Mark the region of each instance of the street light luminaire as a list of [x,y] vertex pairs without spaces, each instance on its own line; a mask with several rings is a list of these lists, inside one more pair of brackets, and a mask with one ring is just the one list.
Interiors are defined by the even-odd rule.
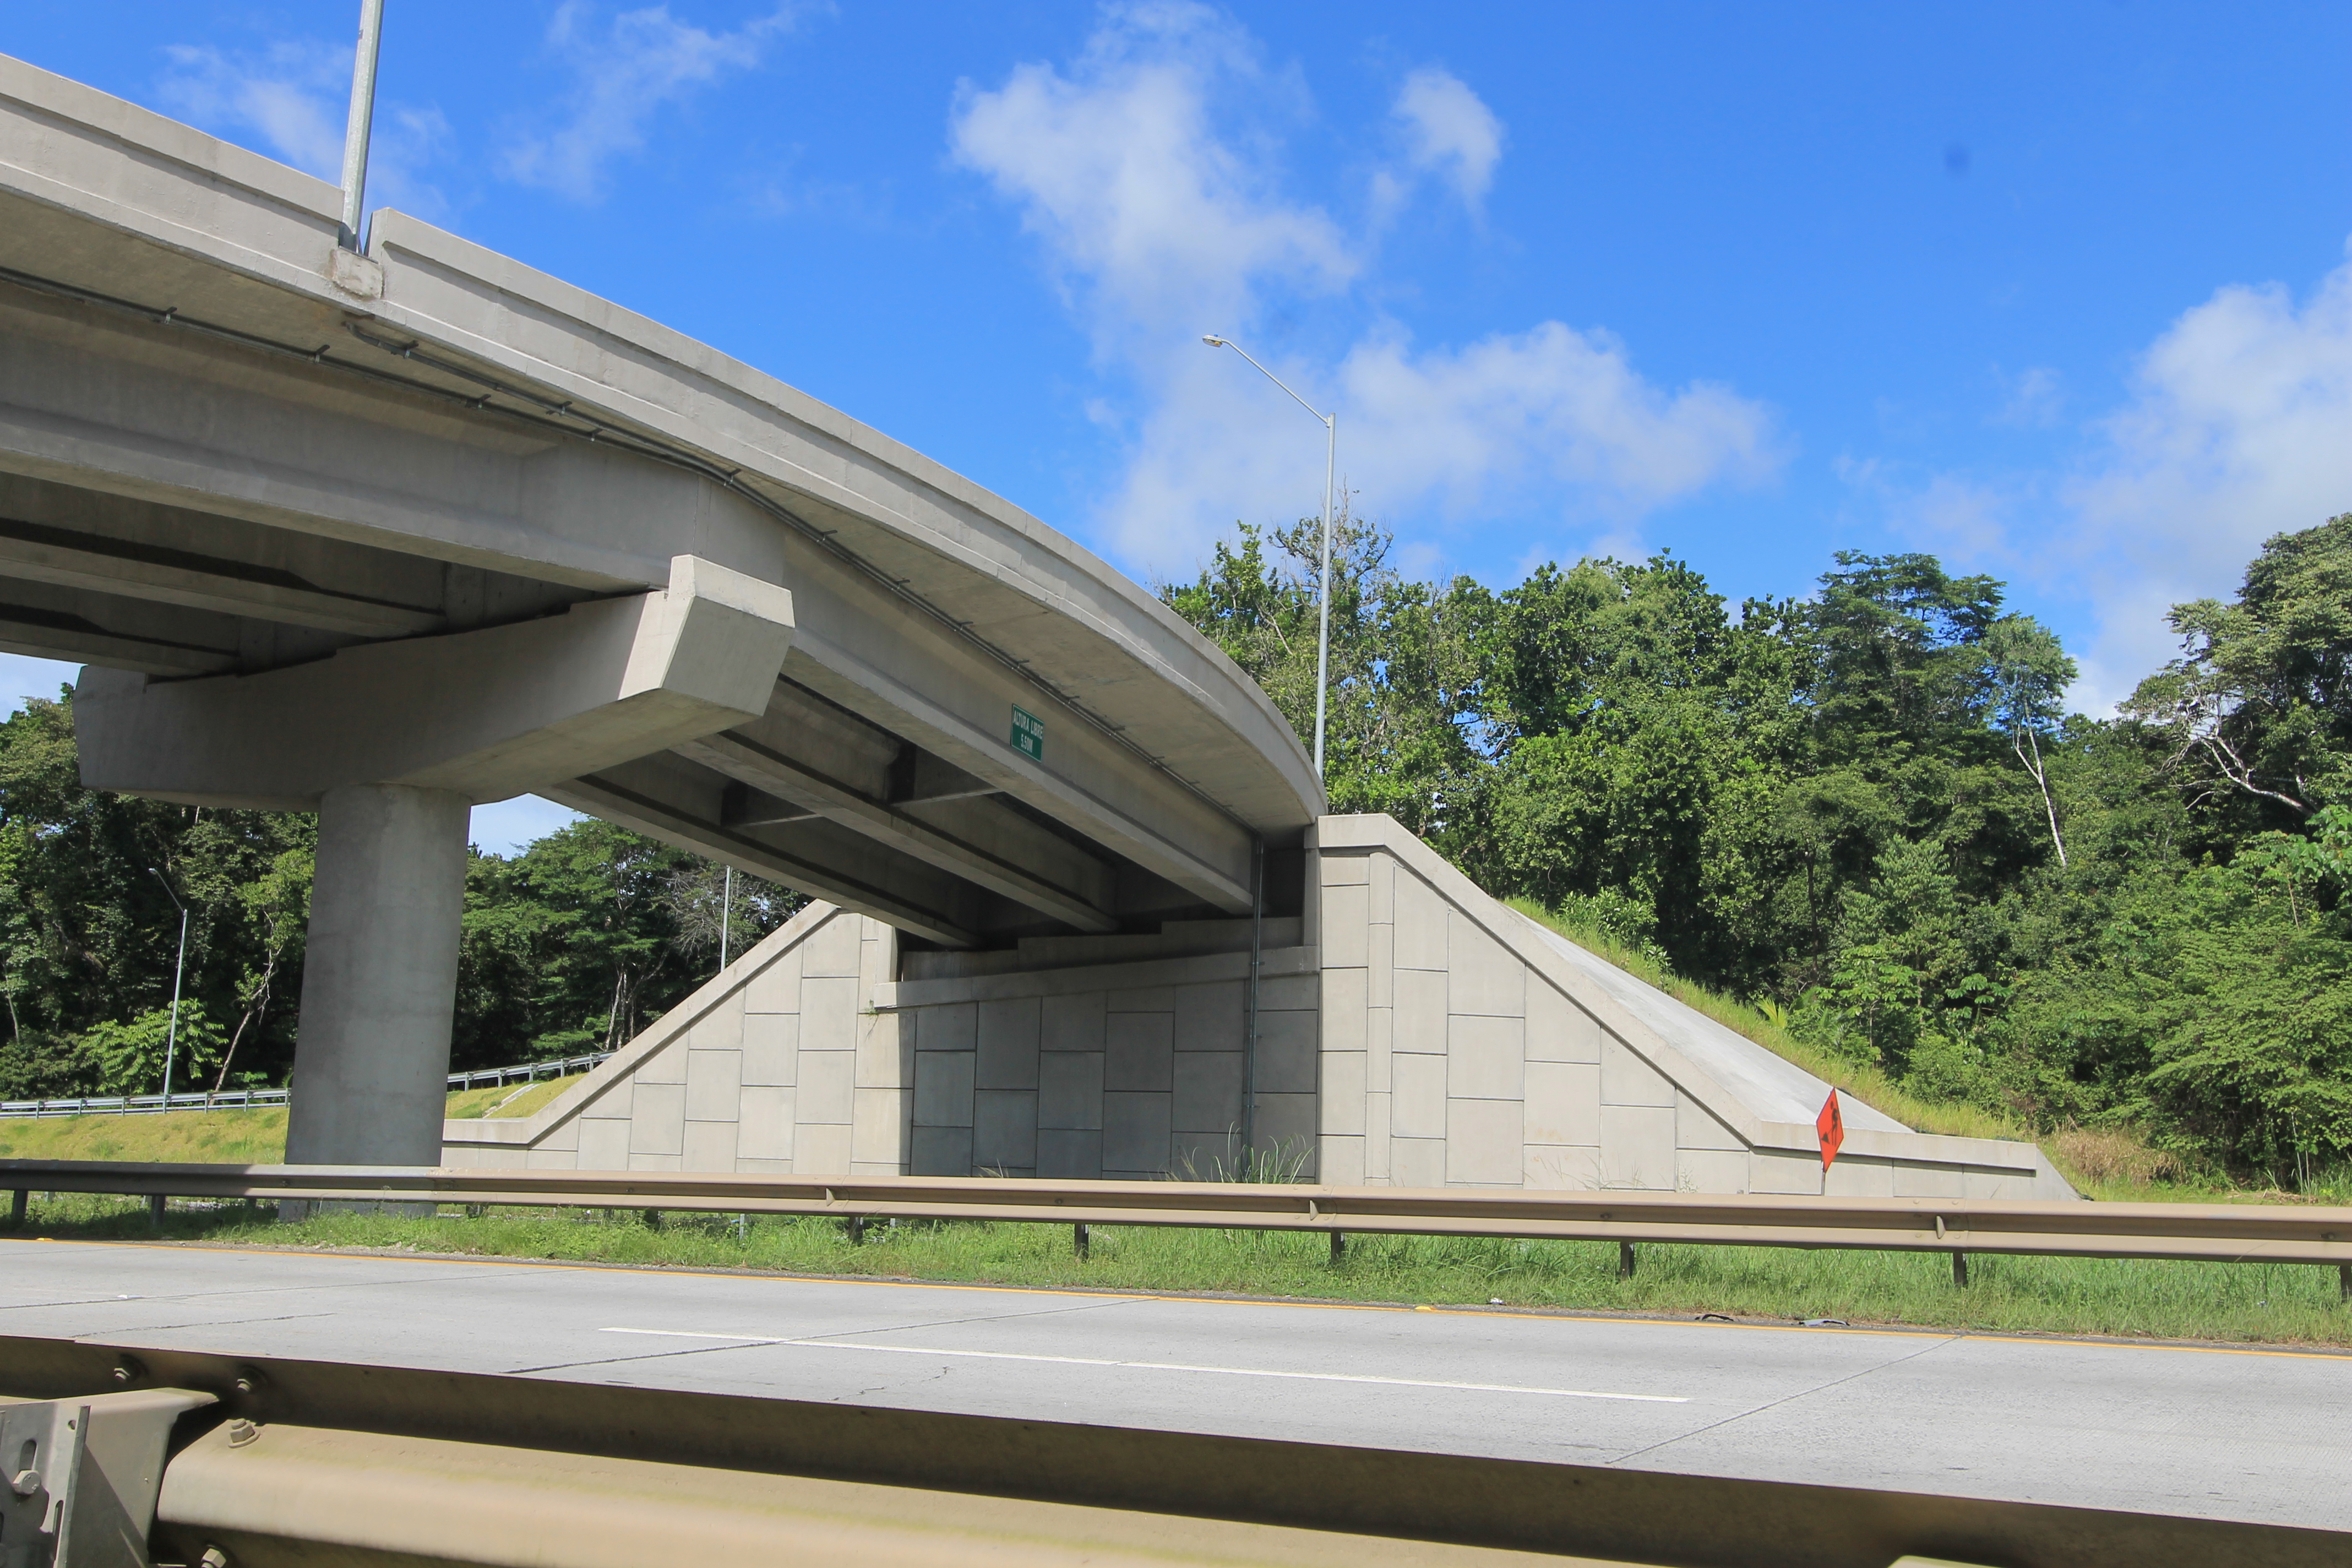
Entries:
[[1206,346],[1231,348],[1327,426],[1327,473],[1320,542],[1320,594],[1314,763],[1319,784],[1324,778],[1328,650],[1333,498],[1336,453],[1336,415],[1320,412],[1236,343],[1217,335],[1203,334],[1202,340]]

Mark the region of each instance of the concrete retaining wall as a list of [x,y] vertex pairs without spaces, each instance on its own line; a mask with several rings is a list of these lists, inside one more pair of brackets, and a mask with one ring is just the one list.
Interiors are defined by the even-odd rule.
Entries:
[[1502,906],[1386,816],[1325,817],[1309,837],[1305,918],[1266,921],[1261,938],[1255,1067],[1246,1053],[1251,928],[1246,921],[1171,922],[1157,935],[1031,939],[1006,952],[903,953],[891,928],[824,904],[808,908],[572,1089],[529,1119],[446,1123],[448,1164],[665,1170],[1211,1179],[1233,1168],[1245,1121],[1255,1146],[1302,1161],[1304,1178],[1345,1184],[2025,1197],[2074,1195],[2033,1145],[1916,1133],[1850,1097],[1843,1101],[1848,1141],[1825,1185],[1811,1121],[1829,1090],[1818,1079]]

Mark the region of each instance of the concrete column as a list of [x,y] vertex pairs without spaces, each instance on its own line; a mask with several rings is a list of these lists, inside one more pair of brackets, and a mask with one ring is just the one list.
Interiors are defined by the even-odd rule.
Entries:
[[287,1158],[292,1163],[438,1165],[466,876],[469,798],[455,792],[388,784],[356,784],[331,789],[323,795],[289,1113]]

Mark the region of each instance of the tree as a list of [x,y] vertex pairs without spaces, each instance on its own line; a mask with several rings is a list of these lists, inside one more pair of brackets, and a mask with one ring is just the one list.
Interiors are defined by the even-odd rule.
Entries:
[[[1481,636],[1492,598],[1467,578],[1442,586],[1407,582],[1388,563],[1391,537],[1382,529],[1360,522],[1344,505],[1334,521],[1325,784],[1333,811],[1386,812],[1417,833],[1442,837],[1456,824],[1465,788],[1479,768]],[[1218,544],[1210,565],[1191,584],[1162,583],[1157,590],[1162,600],[1219,646],[1260,685],[1311,751],[1314,732],[1320,588],[1319,519],[1305,519],[1271,537],[1251,525],[1237,525],[1238,546]]]
[[[272,968],[270,921],[241,895],[289,853],[304,863],[316,837],[310,816],[192,807],[84,790],[79,781],[69,692],[54,701],[36,700],[0,722],[0,988],[8,999],[7,1040],[0,1046],[0,1094],[72,1095],[120,1079],[131,1028],[169,1005],[180,918],[165,883],[188,905],[189,916],[184,1023],[192,1013],[215,1021],[244,1016],[246,976],[264,971],[286,978],[286,946]],[[292,1018],[282,1011],[258,1016],[243,1036],[241,1058],[263,1071],[281,1072],[292,1050]]]
[[2077,668],[2054,635],[2031,617],[2011,616],[1991,623],[1982,641],[1990,718],[2011,736],[2012,748],[2041,791],[2053,844],[2063,868],[2068,858],[2041,748],[2042,738],[2053,731],[2063,716],[2063,695],[2076,676]]
[[2002,586],[1989,576],[1952,577],[1932,556],[1911,554],[1879,556],[1841,551],[1801,618],[1818,671],[1811,696],[1817,732],[1830,758],[1892,767],[1919,752],[1950,749],[1958,733],[1979,728],[1985,694],[1978,648],[2000,614]]
[[2124,710],[2166,738],[2169,763],[2201,802],[2230,796],[2254,806],[2250,829],[2294,826],[2347,787],[2347,758],[2352,758],[2352,514],[2345,512],[2313,529],[2272,537],[2248,569],[2241,593],[2231,605],[2207,598],[2175,606],[2168,620],[2182,639],[2182,654],[2137,687]]

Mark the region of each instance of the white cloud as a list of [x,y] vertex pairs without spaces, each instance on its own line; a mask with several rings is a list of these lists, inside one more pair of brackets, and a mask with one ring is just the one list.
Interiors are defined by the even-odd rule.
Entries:
[[207,46],[168,46],[164,52],[171,64],[160,85],[164,103],[198,123],[257,132],[281,160],[321,178],[340,179],[353,50],[314,41],[278,41],[257,52],[227,52]]
[[2078,568],[2102,604],[2102,632],[2084,664],[2099,695],[2111,701],[2176,650],[2161,615],[2175,601],[2231,595],[2263,540],[2278,532],[2309,528],[2352,508],[2352,260],[2332,271],[2300,306],[2284,285],[2227,286],[2175,321],[2139,360],[2129,401],[2100,424],[2101,447],[2067,495],[2079,517]]
[[573,84],[564,100],[565,123],[549,132],[518,137],[500,156],[501,172],[519,183],[549,188],[577,200],[593,200],[603,192],[605,166],[613,158],[644,147],[646,124],[656,112],[730,74],[757,67],[772,41],[793,27],[800,12],[789,5],[730,32],[714,33],[674,17],[666,4],[622,12],[599,27],[602,9],[586,0],[563,0],[548,25],[547,44],[572,74]]
[[1255,289],[1263,279],[1328,290],[1350,281],[1359,264],[1338,225],[1319,209],[1289,205],[1279,196],[1259,125],[1241,145],[1212,125],[1213,108],[1234,88],[1270,85],[1247,37],[1202,5],[1165,3],[1115,10],[1067,76],[1048,64],[1022,65],[993,92],[961,87],[950,127],[954,156],[1022,206],[1026,229],[1038,236],[1102,340],[1184,323],[1194,333],[1242,325],[1254,313]]
[[[2352,510],[2352,261],[2347,261],[2299,303],[2284,285],[2228,285],[2174,320],[2138,358],[2124,403],[2088,426],[2085,447],[2064,475],[2019,474],[1990,480],[1953,474],[1906,479],[1874,462],[1846,463],[1841,474],[1880,505],[1900,532],[1969,563],[1991,562],[2016,569],[2051,593],[2088,599],[2097,622],[2072,698],[2084,711],[2104,712],[2179,650],[2164,617],[2172,605],[2200,597],[2231,597],[2264,540]],[[2035,390],[2031,371],[2015,390]],[[2042,385],[2055,397],[2054,374]]]
[[[1202,347],[1201,332],[1233,333],[1317,407],[1338,407],[1341,468],[1370,514],[1403,523],[1420,512],[1460,519],[1486,508],[1534,509],[1577,532],[1629,538],[1645,512],[1715,482],[1755,480],[1777,467],[1770,416],[1761,405],[1710,384],[1665,392],[1643,378],[1613,335],[1549,321],[1458,346],[1417,350],[1400,323],[1376,318],[1323,374],[1254,338],[1266,320],[1343,308],[1371,270],[1368,241],[1282,187],[1283,110],[1296,113],[1304,94],[1261,62],[1254,41],[1222,15],[1194,4],[1158,4],[1114,9],[1073,64],[1019,66],[997,89],[961,89],[950,123],[953,155],[1017,205],[1088,329],[1104,367],[1131,379],[1143,405],[1130,426],[1128,470],[1107,504],[1109,543],[1144,571],[1183,571],[1232,521],[1277,521],[1311,514],[1321,506],[1324,446],[1308,416],[1229,353]],[[1398,109],[1415,126],[1414,160],[1473,202],[1491,180],[1502,131],[1467,87],[1433,69],[1412,77]]]
[[2064,400],[2063,378],[2055,368],[2038,366],[2028,368],[2013,377],[2002,376],[2006,395],[2001,407],[1993,416],[1994,423],[2026,428],[2051,428],[2058,425]]
[[1405,129],[1412,166],[1444,177],[1465,205],[1475,210],[1487,192],[1503,149],[1503,124],[1475,91],[1450,72],[1433,67],[1416,69],[1406,78],[1391,111]]
[[[170,63],[158,86],[163,103],[192,122],[226,136],[252,132],[278,159],[320,178],[340,183],[352,81],[352,47],[313,40],[282,40],[253,51],[229,51],[208,46],[169,45],[164,52]],[[397,206],[432,218],[446,213],[447,204],[438,189],[422,177],[421,170],[446,153],[454,137],[438,108],[409,105],[380,97],[371,132],[367,197],[370,207]]]

